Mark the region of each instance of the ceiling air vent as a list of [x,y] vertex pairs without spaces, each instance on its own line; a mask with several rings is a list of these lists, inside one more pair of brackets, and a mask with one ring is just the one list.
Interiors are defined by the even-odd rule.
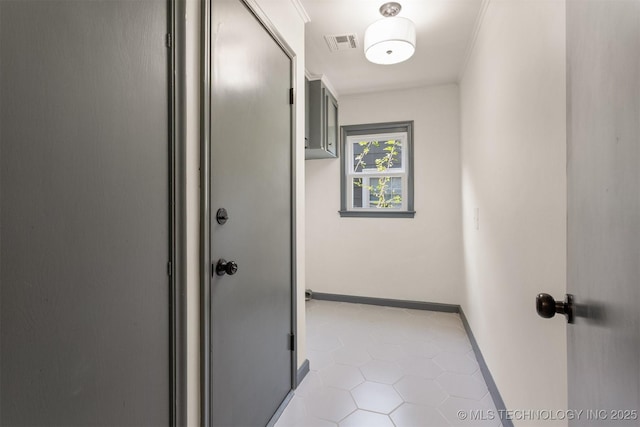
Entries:
[[358,42],[356,34],[346,34],[342,35],[325,35],[324,37],[329,49],[333,52],[345,50],[356,49],[358,46]]

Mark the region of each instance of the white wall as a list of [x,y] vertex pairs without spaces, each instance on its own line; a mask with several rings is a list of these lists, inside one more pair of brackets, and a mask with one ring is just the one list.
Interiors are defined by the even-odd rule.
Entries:
[[[187,32],[186,37],[187,99],[187,187],[186,191],[187,203],[187,313],[187,413],[189,426],[200,426],[200,413],[199,324],[200,301],[199,296],[199,168],[200,109],[199,104],[200,77],[199,73],[200,61],[200,0],[187,0],[187,9],[186,14]],[[295,152],[296,158],[296,193],[297,203],[295,211],[297,219],[296,242],[298,321],[298,367],[306,359],[305,342],[305,321],[304,300],[305,278],[305,249],[304,120],[304,22],[291,1],[287,0],[256,0],[249,2],[261,9],[296,55],[294,59],[296,86]]]
[[[406,90],[339,97],[339,120],[341,125],[410,120],[414,120],[414,149],[415,219],[367,218],[341,218],[338,213],[340,202],[340,159],[307,160],[306,164],[307,260],[307,287],[317,292],[459,304],[463,285],[461,222],[459,129],[459,92],[456,84]],[[384,243],[384,249],[380,249],[380,242]]]
[[[566,205],[565,6],[563,1],[529,1],[514,0],[489,2],[474,49],[461,82],[461,121],[464,257],[466,276],[466,288],[462,306],[485,358],[508,409],[567,409],[566,325],[563,317],[545,320],[537,316],[534,302],[537,293],[544,291],[562,299],[566,291]],[[515,421],[516,425],[553,425],[536,420],[528,422]],[[479,229],[475,229],[475,209],[479,208]]]

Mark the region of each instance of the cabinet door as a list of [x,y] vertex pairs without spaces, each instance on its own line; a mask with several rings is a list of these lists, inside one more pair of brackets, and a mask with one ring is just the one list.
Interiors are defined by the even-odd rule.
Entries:
[[326,118],[324,135],[325,139],[325,150],[333,156],[337,158],[338,148],[338,107],[337,102],[328,90],[324,89],[324,98],[325,118]]

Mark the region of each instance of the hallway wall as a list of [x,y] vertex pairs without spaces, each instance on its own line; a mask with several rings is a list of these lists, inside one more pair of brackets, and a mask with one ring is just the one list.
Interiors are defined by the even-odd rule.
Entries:
[[[464,259],[466,283],[462,306],[488,365],[508,409],[567,409],[566,324],[563,317],[544,320],[535,313],[535,295],[541,291],[562,299],[566,291],[566,148],[565,1],[545,1],[493,1],[489,4],[461,84],[462,174]],[[539,420],[529,422],[514,420],[515,425],[541,425]]]
[[341,218],[338,213],[340,206],[340,159],[307,160],[306,167],[307,257],[307,287],[313,291],[374,297],[459,304],[461,295],[463,278],[462,269],[459,127],[459,93],[457,84],[339,97],[339,122],[343,125],[409,120],[414,120],[415,202],[416,218]]

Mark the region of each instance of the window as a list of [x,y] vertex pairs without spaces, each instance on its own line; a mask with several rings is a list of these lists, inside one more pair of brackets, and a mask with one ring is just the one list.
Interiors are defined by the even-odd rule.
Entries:
[[413,121],[402,122],[341,126],[342,153],[341,206],[340,215],[344,217],[413,217],[415,213],[413,209],[413,152],[412,148],[413,130]]

